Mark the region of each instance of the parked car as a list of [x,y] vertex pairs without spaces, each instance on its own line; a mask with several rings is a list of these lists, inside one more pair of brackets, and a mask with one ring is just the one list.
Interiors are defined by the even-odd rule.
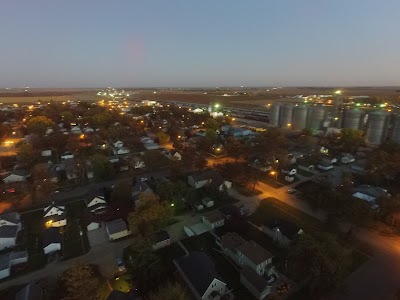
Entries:
[[297,190],[295,189],[291,189],[287,190],[288,195],[289,194],[293,194],[297,192]]
[[125,272],[126,270],[123,260],[121,258],[117,258],[116,260],[119,272]]

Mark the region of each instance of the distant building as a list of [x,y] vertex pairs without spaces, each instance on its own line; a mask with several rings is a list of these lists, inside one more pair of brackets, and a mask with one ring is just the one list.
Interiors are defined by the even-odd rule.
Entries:
[[108,235],[110,241],[116,240],[127,236],[131,233],[128,229],[127,225],[124,220],[120,218],[106,223],[106,231]]

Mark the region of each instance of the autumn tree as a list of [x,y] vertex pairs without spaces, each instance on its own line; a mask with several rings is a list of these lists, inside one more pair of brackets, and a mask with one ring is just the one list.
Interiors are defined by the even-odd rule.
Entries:
[[159,230],[164,227],[173,214],[173,210],[169,203],[165,201],[161,202],[158,196],[152,193],[148,194],[142,193],[136,203],[135,211],[130,213],[128,216],[128,222],[130,226],[131,230],[136,230],[143,236],[147,236]]
[[79,300],[83,299],[88,300],[95,300],[99,299],[98,292],[101,283],[99,277],[95,273],[93,267],[87,263],[76,263],[73,267],[69,269],[63,274],[62,279],[66,288],[67,294],[65,298],[67,300]]
[[162,131],[158,131],[160,132],[157,132],[157,137],[159,141],[160,144],[163,145],[167,144],[170,140],[170,136],[166,133]]
[[28,121],[27,126],[28,132],[35,134],[41,135],[45,134],[48,127],[50,127],[54,126],[54,122],[50,119],[44,116],[35,116],[37,117],[33,117]]
[[187,290],[183,285],[178,282],[170,282],[170,281],[160,287],[156,290],[152,292],[150,292],[148,296],[144,299],[149,300],[157,300],[161,299],[168,300],[186,300],[190,298],[190,297]]
[[176,208],[182,208],[187,197],[189,191],[188,187],[186,183],[180,180],[176,181],[177,182],[170,181],[159,183],[156,188],[157,194],[159,194],[160,195],[162,200],[167,201],[174,204]]
[[364,144],[364,141],[363,132],[359,130],[356,130],[348,128],[344,128],[341,130],[340,139],[340,145],[343,151],[352,153],[356,152],[358,148]]
[[17,154],[18,158],[22,163],[26,164],[31,165],[34,163],[36,156],[33,149],[32,145],[29,143],[21,143],[17,148]]
[[198,154],[194,157],[194,167],[199,171],[203,171],[207,166],[207,159],[204,155]]

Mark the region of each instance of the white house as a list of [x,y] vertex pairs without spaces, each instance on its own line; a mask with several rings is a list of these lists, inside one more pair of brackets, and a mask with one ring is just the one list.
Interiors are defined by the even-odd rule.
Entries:
[[90,127],[85,127],[83,130],[84,133],[93,133],[94,131],[94,129]]
[[105,196],[97,196],[88,202],[87,203],[87,207],[89,210],[91,212],[96,214],[103,213],[104,211],[107,207],[107,203],[104,197]]
[[13,266],[25,263],[28,261],[28,255],[27,251],[21,251],[17,252],[11,252],[0,255],[0,279],[8,278],[11,274],[11,270]]
[[14,213],[9,213],[0,215],[0,250],[2,250],[6,248],[11,248],[15,246],[17,241],[18,233],[22,228],[20,217],[20,215],[16,212],[12,212]]
[[203,203],[205,207],[209,208],[213,206],[214,206],[214,201],[208,197],[206,197],[202,199],[201,202]]
[[181,161],[182,157],[180,153],[176,151],[172,150],[170,151],[168,151],[164,152],[164,155],[170,160],[177,161]]
[[179,259],[173,261],[180,275],[196,300],[208,300],[212,299],[216,300],[221,298],[225,294],[227,293],[227,286],[216,271],[213,261],[203,252],[194,251]]
[[218,210],[214,210],[206,213],[202,216],[202,222],[206,225],[211,229],[213,229],[224,226],[224,223],[225,219],[222,213]]
[[29,172],[28,172],[25,170],[13,170],[13,171],[7,174],[6,177],[4,177],[3,181],[5,184],[19,182],[25,182],[27,178],[28,176],[29,178]]
[[108,235],[110,241],[116,240],[127,236],[132,233],[128,230],[127,225],[123,219],[120,218],[115,220],[107,222],[106,225],[106,231]]
[[219,173],[213,170],[209,171],[203,172],[202,173],[198,173],[188,176],[188,184],[193,187],[197,189],[207,186],[211,186],[215,188],[220,191],[231,188],[232,184],[231,182],[227,181],[225,181]]
[[66,152],[61,155],[61,160],[73,159],[74,158],[74,154],[73,154],[69,152]]
[[41,156],[44,157],[50,157],[52,154],[52,150],[44,150],[42,151],[41,152]]
[[320,169],[326,171],[333,169],[333,166],[331,161],[326,159],[322,159],[324,160],[320,161],[318,165],[316,166]]
[[65,206],[58,206],[54,204],[54,201],[51,205],[47,206],[44,210],[44,214],[43,218],[46,226],[49,227],[59,227],[66,226],[67,221],[66,219]]
[[113,148],[113,154],[116,155],[121,155],[130,153],[130,152],[129,148],[125,147],[121,147],[119,148]]
[[70,131],[72,132],[70,133],[77,134],[81,134],[82,132],[81,128],[78,126],[73,126]]
[[153,250],[156,250],[165,247],[169,246],[171,243],[171,238],[167,231],[165,230],[161,230],[153,235],[152,240],[152,246]]
[[115,148],[120,148],[124,147],[123,142],[121,141],[117,141],[113,144]]
[[159,148],[159,145],[157,143],[153,143],[147,142],[149,143],[144,143],[143,145],[146,150],[155,150]]
[[145,168],[145,164],[143,160],[141,158],[137,157],[136,157],[133,159],[134,169],[140,169]]
[[43,234],[43,240],[42,238],[43,244],[42,243],[44,254],[47,254],[55,252],[61,250],[62,238],[59,228],[51,227],[47,229],[46,229]]
[[293,167],[289,166],[289,167],[282,169],[282,173],[289,174],[287,175],[293,176],[297,174],[297,169]]
[[340,161],[342,164],[346,164],[353,163],[355,160],[354,156],[348,153],[344,154],[343,155],[340,159]]

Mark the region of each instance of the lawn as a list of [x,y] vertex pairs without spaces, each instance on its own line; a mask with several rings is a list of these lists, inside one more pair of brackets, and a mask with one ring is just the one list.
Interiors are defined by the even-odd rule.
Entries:
[[127,274],[123,274],[115,278],[109,280],[110,285],[114,291],[115,290],[121,291],[126,293],[130,291],[132,288],[132,279],[130,274],[126,273]]
[[213,236],[209,233],[204,233],[204,234],[186,239],[182,241],[182,242],[189,251],[203,251],[214,261],[216,270],[217,272],[227,284],[229,288],[233,289],[233,293],[237,299],[255,299],[240,282],[240,274],[236,266],[226,258],[226,257],[216,250],[215,240]]
[[262,176],[258,180],[276,189],[281,187],[284,186],[284,185],[275,180],[271,178]]

